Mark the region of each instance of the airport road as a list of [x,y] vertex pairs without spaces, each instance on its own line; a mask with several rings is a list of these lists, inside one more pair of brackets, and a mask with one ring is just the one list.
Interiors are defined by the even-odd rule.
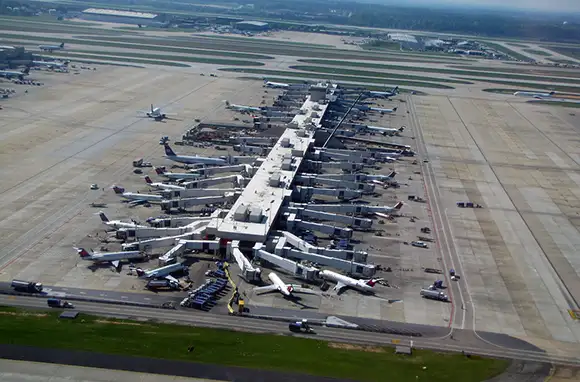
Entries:
[[[439,191],[435,175],[430,163],[421,128],[419,121],[416,116],[416,111],[412,96],[407,96],[406,99],[409,111],[409,120],[415,136],[417,140],[417,150],[420,158],[423,177],[425,184],[425,194],[430,212],[439,253],[442,260],[447,284],[451,286],[449,295],[452,301],[453,307],[450,322],[451,331],[450,335],[452,337],[454,328],[475,330],[474,321],[473,308],[470,302],[469,295],[463,278],[462,265],[457,254],[452,232],[449,223],[440,206],[440,202]],[[462,278],[457,282],[449,282],[448,271],[453,268]]]
[[[459,331],[453,339],[447,338],[426,338],[416,337],[412,338],[372,332],[322,327],[318,327],[316,337],[305,335],[297,335],[326,341],[364,345],[378,345],[382,346],[400,342],[407,345],[411,339],[414,347],[440,351],[465,352],[469,354],[537,362],[548,362],[563,365],[576,366],[580,365],[580,355],[569,357],[552,355],[538,351],[534,351],[503,347],[479,340],[468,331]],[[283,322],[262,320],[225,315],[218,315],[192,310],[165,310],[135,307],[128,308],[124,306],[84,302],[75,302],[75,310],[85,313],[109,317],[128,319],[148,319],[168,323],[174,323],[204,327],[221,328],[259,333],[288,333],[287,323]],[[0,295],[0,305],[8,305],[31,309],[46,309],[46,300],[34,297],[8,296]]]

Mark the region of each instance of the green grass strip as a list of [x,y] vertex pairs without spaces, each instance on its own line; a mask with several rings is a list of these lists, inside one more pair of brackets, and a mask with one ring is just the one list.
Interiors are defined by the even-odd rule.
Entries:
[[[256,334],[207,328],[100,318],[82,314],[76,320],[61,320],[57,318],[58,312],[26,311],[4,307],[0,312],[0,342],[7,344],[86,351],[132,356],[139,356],[261,369],[267,369],[374,382],[381,381],[399,382],[416,381],[418,376],[431,382],[446,382],[453,380],[464,382],[479,382],[495,376],[505,370],[510,361],[483,358],[478,356],[466,357],[459,354],[439,353],[423,350],[415,350],[412,356],[396,355],[391,347],[365,347],[330,343],[314,339],[266,334]],[[189,346],[194,346],[194,351],[188,352]]]
[[[165,66],[182,67],[190,67],[190,65],[178,62],[160,61],[144,59],[135,59],[137,58],[130,59],[122,57],[113,56],[95,55],[72,53],[68,53],[52,52],[51,56],[66,58],[70,59],[74,61],[76,58],[85,59],[99,60],[128,63],[127,62],[140,64],[149,64]],[[98,63],[95,60],[94,63]]]
[[[386,86],[400,86],[419,87],[443,89],[454,89],[454,87],[437,83],[428,82],[410,81],[393,79],[389,79],[390,84],[381,83],[386,79],[382,79],[371,77],[360,77],[341,75],[330,75],[323,79],[334,81],[346,81],[358,83],[365,83],[376,84],[384,90]],[[305,78],[311,80],[320,80],[321,76],[316,74],[278,70],[262,69],[240,68],[221,68],[217,70],[230,72],[256,74],[264,76],[282,76],[290,78]]]
[[418,76],[394,73],[377,72],[343,68],[315,66],[305,66],[298,65],[289,67],[292,69],[323,74],[332,76],[336,74],[341,75],[346,75],[381,78],[402,79],[416,81],[434,81],[443,83],[466,84],[471,84],[471,82],[446,79],[446,78]]
[[559,85],[545,84],[533,83],[517,82],[505,81],[482,79],[474,78],[460,77],[460,78],[468,80],[504,85],[512,87],[535,89],[541,89],[545,91],[555,91],[559,92],[580,93],[580,87],[572,86]]

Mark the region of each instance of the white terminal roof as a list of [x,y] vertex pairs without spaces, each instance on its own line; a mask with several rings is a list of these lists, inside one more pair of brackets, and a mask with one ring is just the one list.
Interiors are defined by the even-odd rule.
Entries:
[[[287,128],[224,219],[218,223],[217,232],[218,237],[234,240],[264,242],[285,198],[292,193],[291,185],[298,169],[309,147],[314,141],[313,137],[314,131],[306,128],[312,124],[316,127],[320,127],[320,121],[328,105],[314,102],[308,97],[301,109],[305,113],[296,115],[291,124],[292,128]],[[235,220],[235,215],[241,215],[245,209],[250,217],[244,221]],[[262,210],[260,222],[251,222],[258,209]],[[291,168],[287,166],[291,157]],[[279,183],[275,180],[279,175]]]
[[87,14],[99,15],[108,16],[129,17],[147,19],[153,19],[158,16],[158,14],[138,12],[108,9],[88,8],[81,12]]

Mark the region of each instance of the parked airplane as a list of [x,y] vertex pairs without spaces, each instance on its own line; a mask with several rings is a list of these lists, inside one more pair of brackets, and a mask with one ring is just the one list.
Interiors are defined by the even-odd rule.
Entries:
[[138,204],[156,202],[161,202],[164,198],[160,195],[142,194],[138,193],[126,192],[124,188],[116,186],[112,186],[114,192],[119,195],[126,199],[132,204]]
[[152,278],[156,278],[167,279],[175,283],[180,283],[175,277],[171,276],[171,273],[181,272],[185,272],[189,269],[184,264],[180,263],[175,263],[169,265],[154,269],[145,271],[141,268],[137,268],[136,272],[139,278],[149,279]]
[[84,260],[88,260],[97,263],[109,262],[116,268],[118,268],[120,264],[120,260],[125,260],[136,259],[145,257],[144,254],[139,251],[129,251],[113,252],[97,253],[93,252],[92,254],[87,251],[83,248],[75,248],[83,261]]
[[518,91],[512,94],[515,96],[532,97],[541,99],[542,98],[550,98],[554,96],[556,92],[552,91],[548,93],[531,92],[525,91]]
[[146,111],[142,110],[137,112],[143,114],[143,113],[148,117],[153,119],[156,121],[162,121],[165,119],[172,119],[167,116],[171,115],[163,112],[162,112],[161,108],[157,107],[155,109],[152,103],[150,106],[150,110]]
[[69,62],[69,61],[62,62],[52,61],[34,61],[32,62],[33,66],[42,66],[50,68],[60,68],[67,67]]
[[375,212],[375,215],[382,218],[389,218],[389,216],[388,214],[396,212],[400,210],[403,207],[404,203],[400,201],[394,206],[385,208],[385,211],[387,214],[378,212]]
[[197,173],[178,173],[166,172],[163,168],[157,167],[155,167],[155,170],[158,175],[161,175],[166,177],[174,181],[185,180],[193,180],[198,179],[202,176],[201,175]]
[[403,126],[397,129],[398,128],[389,128],[383,127],[366,125],[366,129],[369,130],[380,133],[380,134],[392,136],[394,135],[398,135],[404,131],[405,127],[406,126]]
[[124,228],[146,228],[147,226],[140,225],[138,224],[134,221],[130,223],[121,221],[119,220],[114,220],[112,221],[108,219],[103,211],[99,211],[99,215],[101,219],[104,224],[115,229]]
[[382,114],[387,113],[393,113],[397,111],[397,107],[391,108],[393,109],[384,108],[370,107],[369,110],[379,112]]
[[227,100],[225,100],[226,108],[229,109],[241,112],[261,112],[263,108],[242,105],[232,104]]
[[319,272],[319,276],[323,279],[332,281],[337,283],[333,289],[333,290],[337,291],[339,295],[344,288],[351,288],[363,292],[370,293],[374,293],[374,286],[379,279],[362,280],[358,280],[335,272],[328,270],[323,270]]
[[145,176],[145,180],[147,184],[151,187],[153,187],[162,190],[185,190],[185,187],[169,184],[160,183],[156,182],[152,182],[152,181],[149,176]]
[[310,289],[300,287],[299,285],[287,284],[282,281],[276,273],[272,272],[267,275],[272,284],[267,286],[254,288],[253,290],[258,294],[262,294],[276,291],[281,293],[284,297],[293,297],[293,293],[317,294],[316,292]]
[[219,158],[215,158],[196,156],[188,156],[178,155],[172,150],[168,143],[164,144],[166,156],[165,157],[173,161],[189,164],[196,164],[213,165],[217,166],[226,165],[227,161],[223,159]]
[[366,92],[366,96],[368,97],[379,98],[387,98],[392,97],[398,94],[398,91],[399,87],[397,86],[390,91],[370,91]]
[[30,69],[31,68],[27,67],[21,71],[0,70],[0,77],[6,78],[8,79],[15,78],[19,78],[21,81],[25,75],[26,77],[29,73]]
[[272,82],[270,81],[264,80],[264,86],[268,88],[278,88],[285,89],[289,88],[289,84],[276,82]]
[[64,49],[64,42],[59,45],[39,45],[38,48],[42,51],[46,51],[51,52]]

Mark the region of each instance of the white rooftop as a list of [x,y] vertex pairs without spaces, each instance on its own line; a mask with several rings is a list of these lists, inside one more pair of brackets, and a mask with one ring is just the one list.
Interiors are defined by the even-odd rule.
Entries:
[[81,12],[87,14],[104,15],[109,16],[130,17],[148,19],[152,19],[158,16],[158,14],[138,12],[108,9],[88,8]]
[[[217,236],[233,240],[243,240],[260,242],[265,241],[272,225],[284,201],[292,192],[290,187],[298,169],[308,149],[313,142],[314,131],[306,128],[312,124],[316,127],[320,127],[320,121],[328,105],[312,102],[309,96],[301,108],[306,113],[295,115],[293,127],[286,129],[231,209],[223,220],[217,223]],[[242,221],[238,219],[245,214],[247,218]]]

